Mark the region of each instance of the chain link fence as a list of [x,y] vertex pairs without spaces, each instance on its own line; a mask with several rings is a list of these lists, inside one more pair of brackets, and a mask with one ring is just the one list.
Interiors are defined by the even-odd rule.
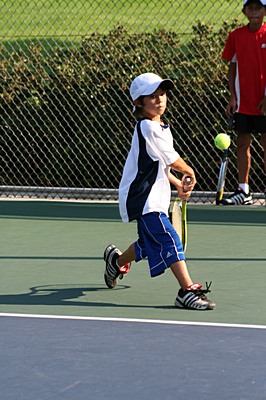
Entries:
[[[242,3],[229,0],[222,3],[210,0],[172,1],[165,2],[121,0],[117,1],[87,1],[83,0],[59,1],[10,1],[1,1],[2,20],[0,29],[1,45],[0,72],[1,76],[0,93],[1,120],[0,127],[0,196],[7,197],[98,199],[117,200],[118,186],[134,127],[131,102],[129,98],[129,84],[138,73],[151,72],[173,79],[177,87],[169,99],[169,106],[166,116],[171,125],[176,147],[180,154],[196,170],[198,183],[191,201],[198,202],[214,202],[221,157],[221,152],[214,148],[213,140],[216,135],[226,130],[225,107],[228,95],[226,72],[228,67],[221,59],[221,54],[228,32],[245,21],[241,13]],[[250,175],[251,190],[259,205],[263,204],[265,184],[263,165],[263,153],[258,137],[254,136],[252,148],[252,171]],[[233,191],[237,182],[235,140],[230,150],[230,163],[225,189],[226,194]]]

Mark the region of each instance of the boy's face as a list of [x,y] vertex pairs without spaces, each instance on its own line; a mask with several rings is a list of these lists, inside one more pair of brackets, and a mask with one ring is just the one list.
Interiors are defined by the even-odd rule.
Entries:
[[153,120],[160,121],[160,118],[163,114],[166,108],[167,102],[167,98],[166,91],[160,88],[158,88],[153,94],[145,96],[144,97],[142,104],[141,104],[137,99],[135,104],[138,106],[141,106],[141,113],[147,117]]
[[256,1],[251,1],[253,2],[250,2],[244,7],[243,12],[249,21],[252,26],[256,27],[260,27],[266,14],[266,12],[265,8],[260,2]]

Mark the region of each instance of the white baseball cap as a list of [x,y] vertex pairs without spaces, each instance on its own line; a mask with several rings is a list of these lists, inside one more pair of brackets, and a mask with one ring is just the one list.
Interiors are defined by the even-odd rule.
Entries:
[[130,88],[130,94],[132,98],[133,101],[137,99],[141,96],[149,95],[155,92],[159,87],[159,86],[164,90],[170,90],[174,88],[174,84],[172,80],[168,79],[163,79],[159,76],[153,73],[145,73],[136,77],[132,82]]
[[[266,3],[266,0],[258,0],[256,1],[262,4],[260,5],[264,5],[265,7]],[[244,5],[245,5],[252,0],[244,0]]]

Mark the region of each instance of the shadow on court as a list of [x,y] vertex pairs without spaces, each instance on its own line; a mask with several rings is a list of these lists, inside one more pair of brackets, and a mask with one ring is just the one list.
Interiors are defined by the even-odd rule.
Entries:
[[[94,292],[106,291],[110,290],[105,287],[76,287],[62,288],[50,286],[48,287],[32,287],[28,293],[16,294],[0,295],[0,305],[19,305],[32,306],[36,305],[57,306],[93,307],[129,308],[152,309],[176,309],[175,306],[152,306],[135,304],[121,304],[105,302],[81,301],[76,300],[91,294],[93,298]],[[131,286],[120,285],[114,290],[119,291],[129,289]]]
[[[120,305],[108,303],[81,302],[75,301],[72,302],[68,300],[78,299],[88,294],[92,294],[92,297],[95,292],[104,291],[109,290],[105,287],[75,287],[63,288],[48,285],[50,286],[36,287],[30,288],[29,292],[27,293],[4,295],[0,295],[0,304],[27,305],[31,305],[70,306],[79,306],[83,307],[85,306],[89,307],[96,306],[100,307],[102,306],[117,307]],[[130,287],[128,286],[119,285],[116,289],[116,291],[127,289]]]

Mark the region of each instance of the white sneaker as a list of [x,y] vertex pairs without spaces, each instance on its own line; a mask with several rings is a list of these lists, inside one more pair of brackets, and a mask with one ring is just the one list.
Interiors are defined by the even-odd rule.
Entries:
[[211,310],[215,308],[216,304],[212,301],[207,298],[205,294],[211,291],[209,289],[211,282],[208,286],[206,282],[207,288],[203,290],[201,283],[196,282],[190,286],[185,290],[180,289],[175,300],[175,306],[179,308],[191,309],[196,310]]
[[249,194],[251,193],[245,193],[241,188],[237,188],[235,192],[227,198],[222,199],[220,202],[223,205],[249,205],[253,204],[253,200],[251,195]]

